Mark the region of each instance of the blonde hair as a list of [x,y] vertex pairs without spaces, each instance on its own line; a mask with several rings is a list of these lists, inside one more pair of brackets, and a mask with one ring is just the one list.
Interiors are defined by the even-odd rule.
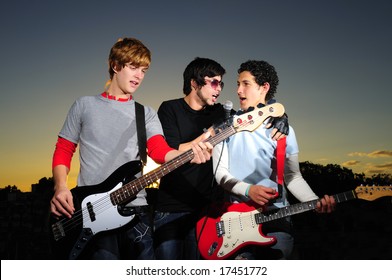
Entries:
[[134,38],[120,38],[113,46],[110,51],[108,62],[109,66],[109,72],[110,80],[106,82],[105,88],[109,85],[113,77],[115,68],[116,69],[124,68],[126,63],[131,63],[133,66],[138,67],[142,66],[145,67],[149,67],[151,60],[151,53],[149,49],[139,40]]

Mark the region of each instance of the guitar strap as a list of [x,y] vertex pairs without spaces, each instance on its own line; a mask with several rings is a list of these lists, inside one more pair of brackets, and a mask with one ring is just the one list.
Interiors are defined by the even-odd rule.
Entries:
[[139,103],[135,101],[136,124],[137,128],[138,143],[139,149],[139,153],[142,163],[142,167],[146,166],[147,160],[147,152],[146,141],[147,143],[146,134],[145,121],[144,106]]
[[283,183],[284,179],[283,178],[286,149],[286,137],[285,137],[277,141],[276,155],[277,161],[277,176],[278,190],[279,196],[280,198],[283,192]]

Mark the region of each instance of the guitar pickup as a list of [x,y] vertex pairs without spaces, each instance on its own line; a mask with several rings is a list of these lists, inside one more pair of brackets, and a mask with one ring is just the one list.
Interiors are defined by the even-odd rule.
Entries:
[[217,236],[220,237],[224,235],[225,234],[225,230],[223,221],[219,221],[221,222],[217,222],[216,225]]
[[88,202],[87,204],[87,208],[90,218],[91,221],[95,221],[96,219],[95,213],[94,213],[92,204],[90,203],[92,202]]

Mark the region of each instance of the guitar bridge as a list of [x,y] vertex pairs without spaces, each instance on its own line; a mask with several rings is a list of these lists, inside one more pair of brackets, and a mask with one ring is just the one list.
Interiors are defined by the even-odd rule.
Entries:
[[208,251],[208,255],[211,256],[213,255],[218,245],[218,244],[217,242],[213,242],[210,247]]
[[63,226],[61,222],[57,222],[52,225],[52,230],[53,236],[55,241],[57,241],[64,237],[65,237],[65,232]]
[[216,225],[216,229],[218,237],[222,237],[225,233],[225,230],[223,221],[219,221],[221,222],[217,222]]

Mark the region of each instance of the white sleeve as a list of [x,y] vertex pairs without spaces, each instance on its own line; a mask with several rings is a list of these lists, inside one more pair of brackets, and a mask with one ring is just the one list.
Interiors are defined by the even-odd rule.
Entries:
[[302,176],[299,165],[298,154],[293,154],[286,157],[285,168],[285,180],[287,188],[300,202],[304,202],[316,199],[318,199],[318,197],[311,188]]
[[221,142],[214,147],[212,156],[213,160],[213,169],[215,173],[215,177],[218,184],[226,190],[237,195],[245,196],[246,190],[250,184],[241,181],[232,176],[229,171],[229,165],[228,150],[225,142]]

